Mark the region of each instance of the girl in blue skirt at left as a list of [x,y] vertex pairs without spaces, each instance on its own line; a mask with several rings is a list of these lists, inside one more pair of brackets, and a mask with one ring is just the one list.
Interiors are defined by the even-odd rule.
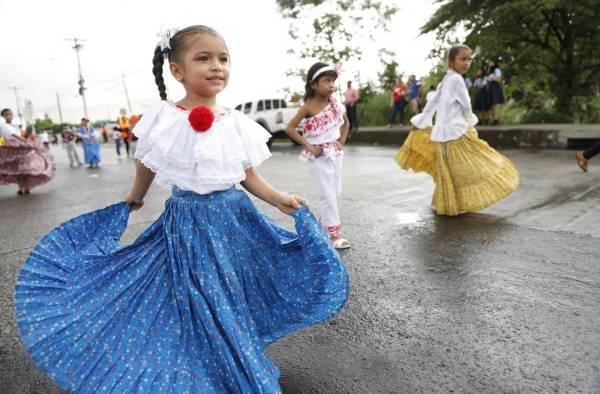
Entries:
[[[328,237],[300,197],[282,193],[265,181],[255,168],[271,155],[266,145],[270,134],[240,112],[220,108],[215,97],[227,86],[230,68],[229,52],[221,35],[207,26],[191,26],[173,34],[165,33],[155,51],[153,73],[162,100],[145,113],[133,131],[138,138],[136,174],[133,186],[123,202],[75,218],[59,226],[37,243],[18,276],[15,297],[17,321],[22,340],[36,364],[66,390],[79,393],[280,393],[279,369],[264,351],[269,344],[293,331],[325,320],[339,312],[349,295],[348,273]],[[173,189],[161,216],[142,233],[133,244],[123,247],[117,245],[131,211],[142,208],[145,196],[152,182]],[[255,196],[294,217],[296,233],[288,231],[257,210],[245,193],[234,187],[238,183]],[[186,96],[178,102],[167,101],[162,65],[167,58],[171,74],[185,87]]]
[[88,164],[89,168],[98,168],[100,161],[100,147],[96,139],[96,132],[93,126],[90,125],[90,121],[86,118],[81,118],[81,126],[78,131],[77,135],[82,139],[82,144],[84,152],[84,160],[86,164]]

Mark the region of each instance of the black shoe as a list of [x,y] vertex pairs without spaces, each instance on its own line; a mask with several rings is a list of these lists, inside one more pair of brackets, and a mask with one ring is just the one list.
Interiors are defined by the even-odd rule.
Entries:
[[27,189],[24,193],[24,194],[29,195],[30,193],[29,189],[28,191]]
[[19,195],[24,195],[24,192],[20,190],[16,193]]

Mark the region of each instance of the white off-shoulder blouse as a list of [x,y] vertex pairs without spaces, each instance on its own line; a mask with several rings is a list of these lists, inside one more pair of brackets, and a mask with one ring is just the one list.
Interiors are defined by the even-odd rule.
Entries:
[[266,143],[270,137],[269,133],[254,121],[238,111],[231,111],[216,117],[210,129],[204,132],[197,132],[191,126],[188,119],[189,112],[168,101],[162,101],[143,113],[143,115],[132,131],[138,139],[135,157],[156,174],[155,180],[161,187],[170,188],[174,185],[181,189],[192,191],[199,194],[207,194],[215,191],[224,190],[245,179],[245,169],[258,166],[271,155]]
[[[416,115],[411,118],[411,123],[417,128],[421,129],[432,128],[430,140],[438,142],[445,142],[459,138],[467,132],[469,128],[475,126],[478,121],[477,117],[472,113],[471,101],[462,76],[454,71],[450,69],[437,88],[435,96],[427,103],[422,113]],[[435,114],[435,125],[433,125],[433,118]]]

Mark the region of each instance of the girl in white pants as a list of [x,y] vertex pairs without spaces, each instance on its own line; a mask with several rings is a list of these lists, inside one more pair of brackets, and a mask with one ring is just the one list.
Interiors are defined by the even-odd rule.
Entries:
[[[319,197],[318,208],[322,225],[326,228],[335,248],[340,249],[350,248],[350,243],[342,237],[342,229],[339,212],[338,202],[341,192],[341,174],[343,155],[343,149],[349,130],[349,122],[346,115],[344,106],[332,96],[335,89],[334,83],[338,75],[335,68],[324,63],[318,62],[309,69],[305,88],[306,92],[304,99],[305,103],[288,125],[285,131],[296,142],[304,146],[300,159],[308,161],[309,172]],[[305,120],[303,134],[298,133],[296,129],[302,120]]]

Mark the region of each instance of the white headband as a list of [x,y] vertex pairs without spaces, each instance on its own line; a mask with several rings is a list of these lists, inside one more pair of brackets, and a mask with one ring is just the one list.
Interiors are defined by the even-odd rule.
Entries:
[[311,80],[311,82],[315,81],[317,77],[323,73],[328,71],[332,71],[336,73],[337,75],[337,71],[331,66],[328,65],[321,68],[317,71],[316,71]]

